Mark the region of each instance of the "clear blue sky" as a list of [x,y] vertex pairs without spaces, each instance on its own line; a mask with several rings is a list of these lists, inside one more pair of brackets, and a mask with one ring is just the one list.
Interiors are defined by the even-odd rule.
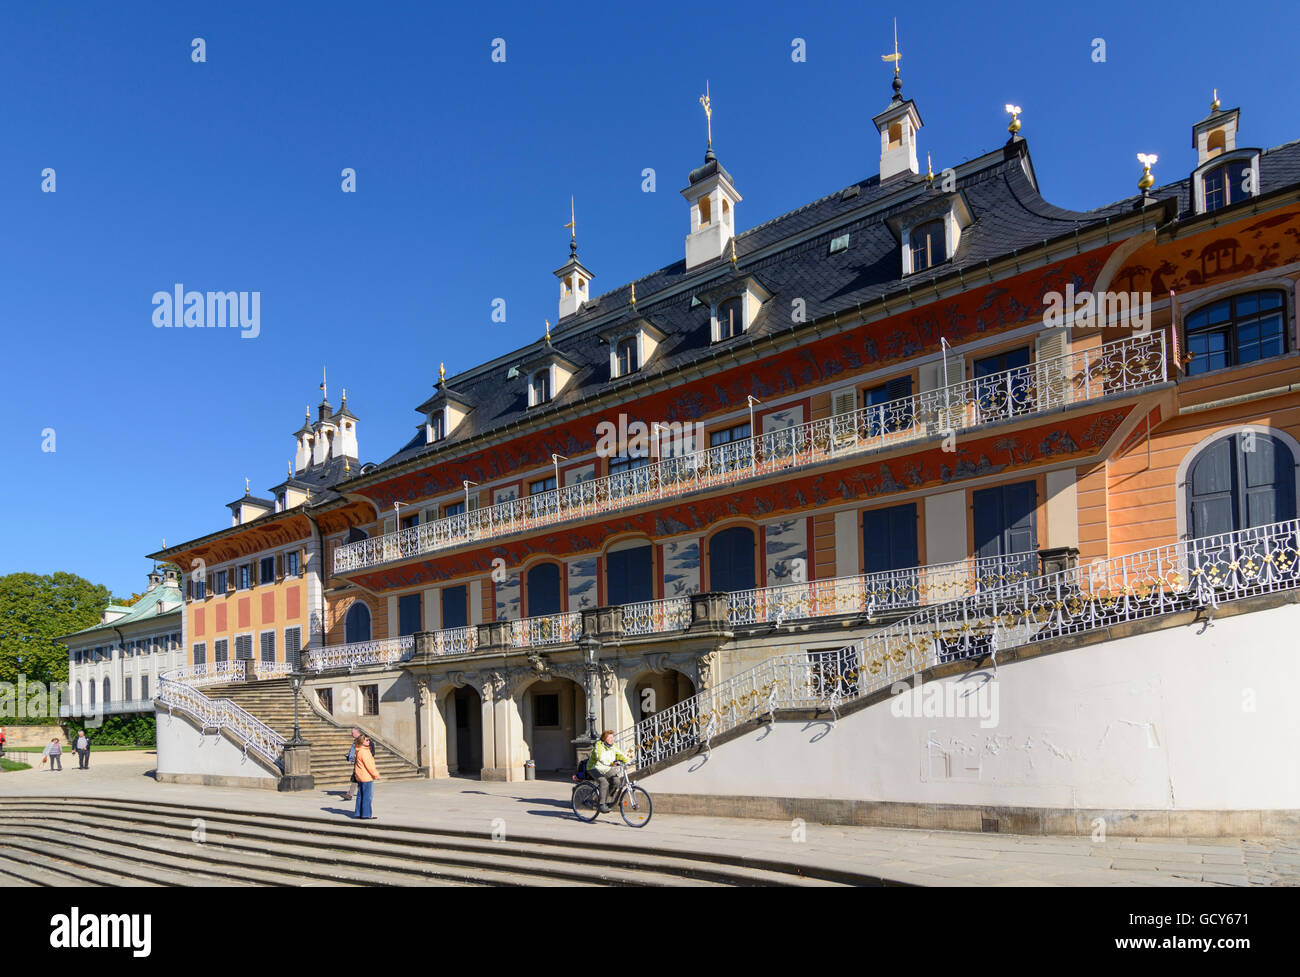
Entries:
[[[63,1],[0,6],[0,321],[5,341],[0,447],[6,463],[0,572],[71,570],[124,595],[143,586],[147,551],[223,528],[246,475],[261,493],[283,477],[306,404],[317,402],[321,365],[328,365],[332,403],[344,385],[359,424],[362,460],[382,460],[409,438],[443,359],[452,373],[535,340],[557,309],[554,270],[566,259],[569,194],[577,196],[580,253],[598,294],[681,258],[688,213],[678,192],[704,152],[704,120],[697,98],[710,81],[716,149],[744,196],[737,219],[743,230],[877,172],[878,138],[870,120],[889,100],[892,11],[879,4],[737,4],[105,3]],[[1207,113],[1212,86],[1242,112],[1241,143],[1268,147],[1300,137],[1294,51],[1300,20],[1296,3],[1223,4],[1095,1],[1069,10],[1055,3],[899,5],[904,94],[917,100],[925,124],[919,143],[938,169],[997,147],[1006,139],[1004,103],[1018,103],[1044,195],[1061,206],[1092,207],[1135,192],[1137,151],[1159,153],[1158,181],[1184,177],[1194,164],[1189,126]],[[154,329],[151,296],[180,282],[188,288],[261,292],[261,336],[249,341],[230,331]],[[356,168],[358,193],[340,192],[342,168]],[[491,323],[490,301],[507,299],[508,323]],[[643,168],[657,170],[658,193],[641,192]],[[205,39],[207,63],[191,62],[192,38]],[[41,171],[55,168],[57,192],[41,193]],[[791,61],[795,37],[806,39],[807,62]],[[495,37],[506,40],[506,63],[490,60]],[[56,452],[41,452],[45,428],[56,431]],[[1106,40],[1106,62],[1091,60],[1096,37]]]

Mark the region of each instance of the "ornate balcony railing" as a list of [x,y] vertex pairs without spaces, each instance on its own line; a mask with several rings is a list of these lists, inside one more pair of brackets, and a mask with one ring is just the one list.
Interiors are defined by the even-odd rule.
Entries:
[[157,704],[167,707],[169,713],[179,711],[191,717],[203,729],[228,730],[243,745],[245,757],[250,750],[272,763],[278,763],[286,742],[284,738],[269,726],[229,699],[211,699],[193,685],[175,678],[177,671],[160,677]]
[[334,573],[346,573],[432,553],[459,545],[537,529],[779,472],[833,461],[893,445],[914,442],[985,424],[1154,386],[1166,380],[1164,333],[1157,332],[1122,340],[842,414],[673,457],[615,474],[439,519],[369,539],[338,545],[333,556]]
[[1039,559],[1035,551],[994,557],[969,559],[953,563],[914,567],[862,575],[839,577],[730,593],[729,623],[734,626],[851,614],[871,615],[948,601],[1029,578],[1037,574]]
[[410,658],[415,654],[415,636],[409,635],[404,637],[381,639],[308,649],[302,653],[303,668],[319,673],[327,669],[344,669],[353,670],[358,667],[369,665],[391,665]]
[[429,647],[432,654],[437,655],[459,655],[472,654],[478,647],[478,630],[476,626],[456,628],[444,629],[432,633],[432,641]]
[[167,673],[165,677],[170,680],[183,683],[192,687],[200,687],[208,685],[242,682],[246,680],[246,660],[228,660],[221,662],[209,662],[201,664],[185,666]]
[[619,733],[619,747],[642,767],[709,742],[716,735],[781,708],[821,706],[833,710],[845,702],[885,689],[937,664],[962,658],[981,658],[1033,642],[1192,609],[1214,610],[1220,603],[1300,587],[1300,520],[1184,541],[1043,576],[1037,576],[925,609],[837,652],[783,655],[736,675]]
[[560,614],[537,616],[510,622],[511,646],[522,648],[574,642],[583,634],[581,611]]
[[624,635],[639,635],[672,632],[686,629],[691,624],[691,597],[676,597],[660,600],[627,604],[622,606],[622,630]]

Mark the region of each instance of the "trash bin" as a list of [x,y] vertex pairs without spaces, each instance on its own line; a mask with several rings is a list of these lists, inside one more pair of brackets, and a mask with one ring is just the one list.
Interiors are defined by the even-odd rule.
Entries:
[[525,762],[524,769],[525,779],[530,781],[535,779],[535,763],[531,758]]

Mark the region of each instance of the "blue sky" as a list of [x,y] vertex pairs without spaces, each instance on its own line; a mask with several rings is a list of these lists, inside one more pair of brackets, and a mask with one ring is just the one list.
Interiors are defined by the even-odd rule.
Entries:
[[[98,3],[66,1],[0,6],[0,306],[5,526],[0,572],[71,570],[124,595],[143,586],[147,551],[223,528],[246,475],[261,493],[283,477],[305,407],[318,401],[321,366],[328,366],[332,403],[345,385],[359,424],[362,460],[382,460],[409,439],[443,360],[451,373],[536,340],[557,309],[554,270],[566,259],[569,194],[576,195],[580,252],[598,294],[681,258],[688,211],[678,192],[704,152],[704,118],[697,99],[708,79],[713,100],[715,147],[745,198],[736,215],[743,230],[877,172],[878,138],[870,120],[889,100],[892,11],[877,4],[749,3],[743,5],[330,3]],[[1189,126],[1207,113],[1211,88],[1242,111],[1241,144],[1268,147],[1300,137],[1293,49],[1300,21],[1297,5],[1260,3],[1234,19],[1221,3],[1097,3],[1066,11],[1056,4],[938,4],[898,8],[905,95],[916,99],[925,124],[918,141],[938,169],[995,148],[1006,139],[1004,103],[1018,102],[1042,190],[1053,203],[1086,209],[1135,192],[1138,150],[1159,154],[1158,181],[1182,177],[1195,165]],[[180,282],[188,288],[261,292],[261,335],[248,341],[234,331],[154,329],[151,296]],[[491,323],[491,300],[506,298],[508,322]],[[341,192],[342,168],[356,169],[357,193]],[[656,169],[657,193],[641,192],[644,168]],[[56,193],[40,192],[45,167],[56,170]],[[206,41],[206,63],[190,60],[194,37]],[[807,61],[791,60],[793,38],[806,40]],[[493,38],[505,39],[506,62],[491,61]],[[1105,39],[1105,63],[1093,62],[1093,38]],[[55,452],[42,452],[43,430],[55,430]]]

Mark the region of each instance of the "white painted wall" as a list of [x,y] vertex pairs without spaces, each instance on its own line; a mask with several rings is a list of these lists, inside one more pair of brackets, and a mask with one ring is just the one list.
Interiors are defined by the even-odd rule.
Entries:
[[1000,667],[996,672],[998,725],[983,729],[979,718],[900,717],[889,700],[844,718],[832,729],[828,723],[783,722],[713,748],[710,760],[695,758],[647,778],[649,790],[670,793],[831,798],[921,803],[1150,810],[1300,809],[1300,766],[1294,759],[1300,736],[1300,661],[1295,636],[1300,630],[1300,604],[1222,619],[1199,635],[1200,625],[1161,631]]
[[169,715],[164,708],[156,713],[157,743],[157,773],[162,774],[250,778],[265,780],[269,785],[277,782],[279,776],[252,755],[244,757],[242,748],[215,731],[200,732],[192,723],[179,715]]
[[956,490],[945,493],[929,495],[924,498],[925,516],[926,564],[932,566],[940,564],[961,561],[967,558],[966,494],[964,490]]

